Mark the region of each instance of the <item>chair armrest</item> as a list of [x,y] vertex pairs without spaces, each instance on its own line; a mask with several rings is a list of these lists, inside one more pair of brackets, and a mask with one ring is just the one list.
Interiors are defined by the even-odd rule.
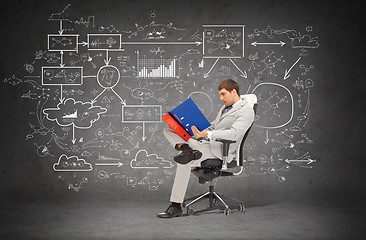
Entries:
[[207,138],[205,137],[201,137],[197,138],[193,136],[191,138],[195,140],[200,141],[207,140]]
[[234,141],[226,139],[222,139],[218,138],[219,139],[215,139],[215,141],[218,141],[223,143],[223,157],[222,161],[223,161],[221,170],[226,170],[227,168],[227,163],[229,147],[231,143],[235,143],[237,141]]
[[223,143],[223,157],[228,157],[228,155],[229,147],[231,143],[235,143],[237,141],[227,140],[229,139],[224,139],[218,138],[220,139],[215,139],[215,141],[218,141]]
[[[232,140],[217,138],[219,139],[215,139],[215,141],[218,141],[223,143],[223,156],[226,157],[228,156],[229,145],[232,143],[234,143],[237,141],[232,141]],[[206,139],[208,138],[203,137],[197,138],[196,139],[193,135],[192,138],[198,141],[208,140]]]
[[[221,159],[223,163],[222,164],[222,168],[223,170],[227,169],[227,163],[229,147],[231,143],[235,143],[236,141],[225,139],[224,139],[219,138],[214,140],[223,143],[223,159]],[[196,138],[192,136],[192,138],[198,141],[201,141],[206,140],[208,139],[204,137]]]

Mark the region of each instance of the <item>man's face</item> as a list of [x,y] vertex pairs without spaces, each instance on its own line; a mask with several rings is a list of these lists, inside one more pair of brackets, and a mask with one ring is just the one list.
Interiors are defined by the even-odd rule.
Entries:
[[224,88],[219,91],[220,99],[227,107],[233,105],[234,103],[235,98],[236,94],[236,91],[233,89],[231,92],[227,90]]

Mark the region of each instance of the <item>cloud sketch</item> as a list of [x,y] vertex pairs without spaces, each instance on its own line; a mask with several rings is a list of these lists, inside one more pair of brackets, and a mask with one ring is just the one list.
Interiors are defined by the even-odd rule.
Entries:
[[84,159],[81,159],[76,156],[72,156],[68,157],[67,155],[63,154],[59,157],[59,158],[58,162],[53,165],[53,169],[56,171],[75,171],[73,172],[80,171],[91,171],[93,168],[91,164],[86,162]]
[[66,100],[59,103],[56,108],[47,108],[42,111],[46,116],[48,120],[52,121],[56,121],[58,125],[62,126],[66,126],[73,125],[77,128],[84,129],[90,128],[94,122],[95,122],[99,119],[101,114],[105,113],[108,110],[99,106],[95,106],[90,102],[86,102],[76,101],[71,98],[66,99]]
[[148,154],[146,150],[142,149],[143,150],[138,151],[135,156],[135,159],[131,160],[130,164],[132,168],[158,168],[162,167],[165,168],[169,168],[173,167],[173,164],[169,161],[157,156],[156,154]]

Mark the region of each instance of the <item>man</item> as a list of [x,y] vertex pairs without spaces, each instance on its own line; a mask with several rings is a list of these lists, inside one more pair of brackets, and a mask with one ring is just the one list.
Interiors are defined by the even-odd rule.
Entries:
[[205,137],[208,141],[198,141],[192,138],[187,141],[187,143],[168,126],[164,130],[164,135],[177,151],[183,151],[173,158],[177,163],[177,168],[170,198],[171,204],[165,212],[157,214],[157,217],[164,218],[172,218],[182,215],[181,203],[183,202],[190,176],[192,162],[199,163],[208,158],[218,158],[222,159],[223,154],[222,149],[222,143],[214,140],[219,138],[233,140],[237,142],[230,145],[228,157],[228,162],[231,162],[235,155],[238,145],[246,132],[254,120],[254,112],[252,106],[244,99],[240,98],[239,85],[234,81],[230,79],[226,79],[220,83],[218,87],[220,99],[224,104],[218,113],[216,119],[212,122],[210,127],[206,130],[200,131],[194,126],[191,127],[195,138]]

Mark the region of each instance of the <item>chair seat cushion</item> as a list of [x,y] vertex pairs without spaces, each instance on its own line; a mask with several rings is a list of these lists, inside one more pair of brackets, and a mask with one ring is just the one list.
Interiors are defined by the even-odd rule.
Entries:
[[220,167],[221,169],[222,164],[222,160],[218,159],[207,159],[201,162],[201,167],[206,168],[213,168]]
[[203,168],[199,168],[197,169],[193,169],[192,171],[195,176],[199,178],[199,182],[202,183],[203,183],[206,181],[210,181],[220,176],[220,170],[216,168],[208,169]]
[[199,178],[199,183],[203,184],[207,181],[211,181],[212,180],[215,178],[222,176],[233,176],[233,173],[231,172],[221,171],[220,169],[216,168],[195,168],[197,169],[193,169],[192,172],[195,176]]
[[[193,174],[197,177],[199,178],[199,183],[203,184],[207,181],[210,181],[220,176],[232,176],[233,174],[232,172],[228,172],[224,171],[221,170],[222,164],[222,160],[218,159],[207,159],[201,162],[201,167],[197,167],[193,169],[192,170]],[[237,162],[233,160],[226,166],[229,168],[233,168],[237,166]]]
[[[222,164],[222,160],[218,159],[207,159],[201,162],[201,167],[204,168],[219,168],[221,169]],[[229,168],[233,168],[237,166],[237,162],[234,160],[227,164],[228,169]]]

